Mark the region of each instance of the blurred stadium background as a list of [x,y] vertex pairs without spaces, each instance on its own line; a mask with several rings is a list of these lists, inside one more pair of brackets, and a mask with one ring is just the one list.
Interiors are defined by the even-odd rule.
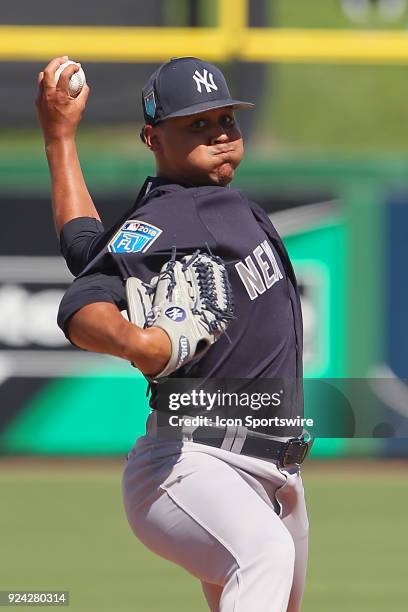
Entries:
[[[0,588],[70,588],[73,610],[190,610],[192,605],[203,610],[197,585],[176,568],[153,557],[132,539],[120,506],[120,469],[124,454],[143,431],[148,410],[144,379],[117,360],[76,351],[67,343],[54,323],[58,303],[71,278],[59,254],[52,223],[48,172],[34,107],[37,73],[52,56],[65,54],[83,63],[92,92],[77,140],[85,177],[106,226],[131,204],[146,174],[154,172],[153,163],[138,137],[142,119],[139,91],[154,67],[173,56],[198,55],[223,67],[235,95],[256,102],[256,110],[238,116],[246,139],[246,158],[234,182],[266,208],[285,240],[300,281],[305,321],[305,369],[307,377],[328,379],[357,378],[389,381],[372,392],[381,423],[397,413],[403,430],[408,412],[408,285],[405,281],[408,256],[408,124],[407,120],[408,4],[405,0],[154,0],[93,0],[62,3],[45,0],[2,0],[0,34],[0,202],[2,217],[0,252],[0,478],[2,556]],[[312,526],[311,564],[304,608],[306,612],[406,610],[407,587],[403,577],[406,558],[407,437],[401,434],[389,438],[321,439],[314,445],[313,460],[305,469]]]

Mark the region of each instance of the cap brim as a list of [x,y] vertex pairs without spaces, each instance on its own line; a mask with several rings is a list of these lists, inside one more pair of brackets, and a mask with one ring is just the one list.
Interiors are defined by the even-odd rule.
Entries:
[[235,109],[247,109],[255,107],[253,103],[229,99],[224,100],[220,100],[208,101],[203,103],[190,106],[160,118],[159,122],[167,119],[179,117],[194,115],[210,110],[227,107]]

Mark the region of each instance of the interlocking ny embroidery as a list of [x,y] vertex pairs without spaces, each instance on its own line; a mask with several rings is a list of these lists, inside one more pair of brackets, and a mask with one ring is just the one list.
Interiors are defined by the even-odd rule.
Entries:
[[193,76],[197,86],[197,90],[200,94],[202,91],[201,85],[204,85],[208,94],[213,90],[218,90],[218,88],[215,84],[213,74],[208,72],[206,69],[203,69],[203,74],[202,76],[198,70],[196,70]]

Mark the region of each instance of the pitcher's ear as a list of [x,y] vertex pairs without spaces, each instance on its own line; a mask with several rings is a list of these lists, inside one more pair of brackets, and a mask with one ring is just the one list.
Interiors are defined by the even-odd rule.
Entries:
[[146,143],[144,132],[145,127],[144,125],[141,129],[141,130],[139,135],[141,140],[145,145]]
[[149,149],[154,152],[158,152],[162,148],[160,139],[157,131],[154,126],[148,124],[143,127],[143,136],[144,142]]

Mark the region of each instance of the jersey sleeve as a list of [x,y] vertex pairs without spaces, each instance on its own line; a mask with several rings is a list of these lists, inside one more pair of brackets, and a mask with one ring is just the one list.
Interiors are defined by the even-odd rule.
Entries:
[[115,275],[100,273],[96,273],[75,279],[64,295],[59,308],[57,322],[69,341],[70,339],[67,334],[67,325],[70,318],[76,312],[88,304],[100,302],[107,302],[116,305],[121,310],[126,309],[126,300],[125,287],[121,278]]
[[95,248],[104,234],[104,226],[99,220],[89,217],[81,217],[73,219],[65,224],[62,229],[60,235],[60,249],[69,269],[74,276],[78,276],[94,256]]
[[250,207],[255,218],[259,224],[265,232],[267,234],[275,239],[280,237],[279,236],[268,215],[262,207],[258,204],[252,201],[247,200]]

